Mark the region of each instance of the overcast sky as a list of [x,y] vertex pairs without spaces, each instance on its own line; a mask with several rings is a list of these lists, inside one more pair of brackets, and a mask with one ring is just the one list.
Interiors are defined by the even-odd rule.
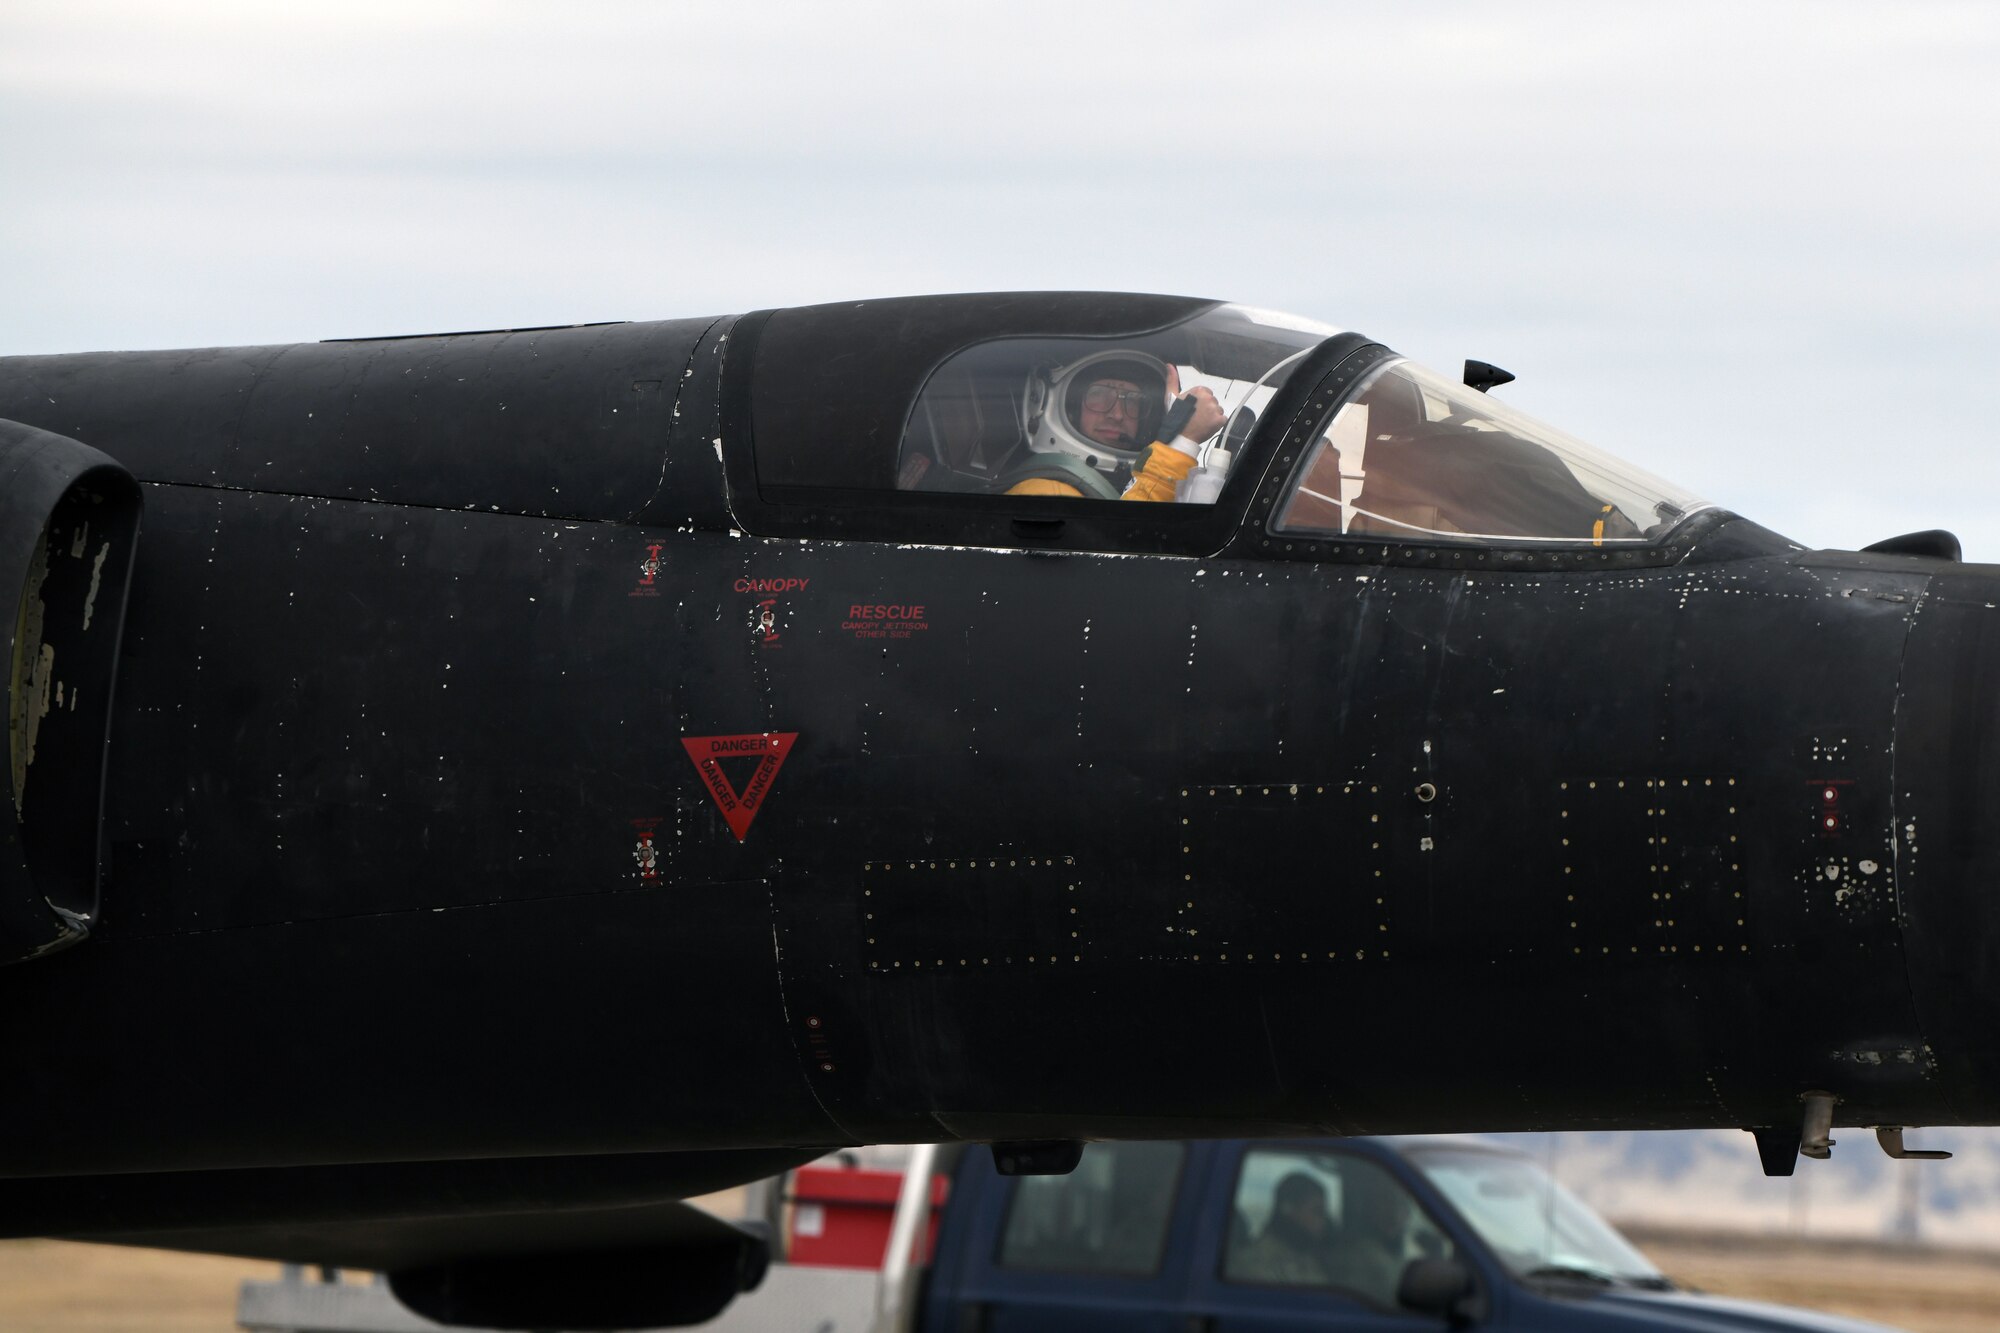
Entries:
[[1506,396],[1548,420],[1810,544],[1853,546],[1929,525],[1958,530],[1972,557],[2000,561],[1990,381],[2000,354],[1999,6],[1987,4],[1184,4],[594,3],[177,3],[11,0],[0,8],[0,353],[200,345],[743,311],[760,306],[929,291],[1079,287],[1195,293],[1290,309],[1365,332],[1445,369],[1472,355],[1516,371]]

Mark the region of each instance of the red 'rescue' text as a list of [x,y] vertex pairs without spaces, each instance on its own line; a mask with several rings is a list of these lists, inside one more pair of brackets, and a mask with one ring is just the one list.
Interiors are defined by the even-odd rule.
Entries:
[[927,606],[923,604],[850,604],[841,627],[843,632],[857,639],[908,639],[928,629]]

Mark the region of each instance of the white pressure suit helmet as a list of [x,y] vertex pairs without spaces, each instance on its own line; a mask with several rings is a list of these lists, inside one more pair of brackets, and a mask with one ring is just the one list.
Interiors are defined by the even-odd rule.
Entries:
[[[1156,356],[1127,349],[1113,349],[1091,354],[1049,371],[1032,374],[1025,388],[1023,419],[1029,446],[1035,452],[1066,454],[1108,473],[1122,467],[1137,467],[1157,435],[1166,407],[1170,368]],[[1132,439],[1123,445],[1108,444],[1085,435],[1080,425],[1084,395],[1093,383],[1110,378],[1136,384],[1145,393]]]

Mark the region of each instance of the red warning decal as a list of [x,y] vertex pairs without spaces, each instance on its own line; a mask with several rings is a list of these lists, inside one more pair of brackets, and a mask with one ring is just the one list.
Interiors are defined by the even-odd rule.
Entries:
[[657,580],[664,567],[661,553],[664,543],[650,543],[646,547],[648,554],[646,559],[639,564],[640,576],[629,597],[659,597]]
[[[743,841],[791,750],[799,732],[682,738],[682,743],[738,842]],[[731,758],[755,758],[757,766],[739,791],[721,765]]]
[[928,630],[927,608],[924,604],[907,603],[903,604],[851,604],[847,610],[847,617],[841,624],[842,630],[857,639],[906,639]]
[[638,877],[643,880],[659,879],[659,850],[654,841],[654,834],[661,821],[660,817],[630,821],[637,834],[637,840],[633,853],[637,867]]

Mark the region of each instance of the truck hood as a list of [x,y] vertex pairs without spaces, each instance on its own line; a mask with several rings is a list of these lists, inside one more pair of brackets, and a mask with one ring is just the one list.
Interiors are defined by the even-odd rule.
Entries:
[[1628,1319],[1633,1329],[1683,1330],[1687,1333],[1895,1333],[1895,1329],[1882,1325],[1794,1307],[1702,1295],[1685,1291],[1616,1290],[1604,1292],[1588,1300],[1591,1312],[1608,1323],[1617,1319]]

